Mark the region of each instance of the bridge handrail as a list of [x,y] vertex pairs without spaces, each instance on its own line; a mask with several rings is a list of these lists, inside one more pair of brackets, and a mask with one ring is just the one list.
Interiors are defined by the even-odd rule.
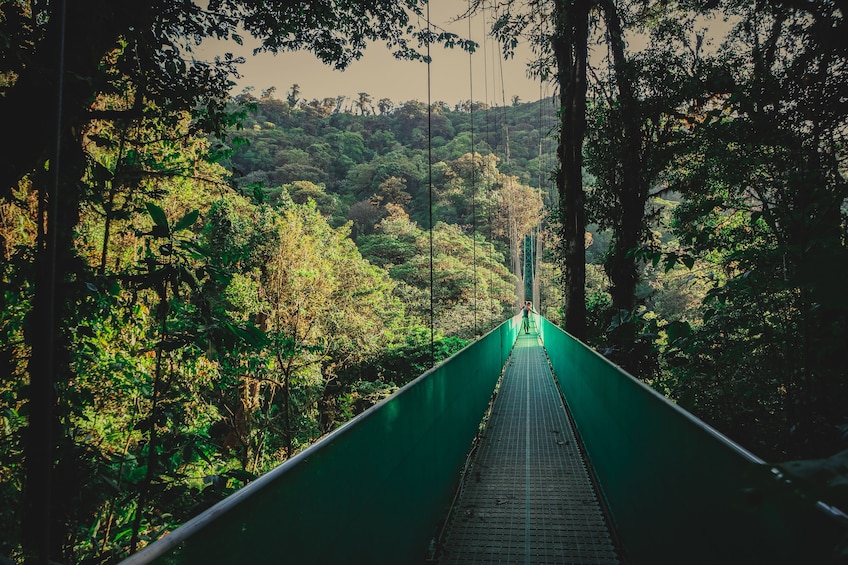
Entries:
[[267,562],[318,563],[409,563],[425,559],[430,541],[504,365],[518,334],[520,319],[516,317],[509,320],[295,456],[126,560],[123,565],[154,563],[254,563]]
[[846,538],[846,516],[836,509],[814,500],[807,500],[777,476],[770,465],[642,383],[544,318],[540,319],[540,334],[595,473],[630,564],[688,563],[783,563],[790,564],[831,562],[835,550]]

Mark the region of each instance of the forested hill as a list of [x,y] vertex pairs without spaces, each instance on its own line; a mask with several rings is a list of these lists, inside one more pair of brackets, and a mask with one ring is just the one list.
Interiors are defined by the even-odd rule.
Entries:
[[465,172],[469,186],[457,195],[456,177],[463,171],[450,170],[449,163],[455,163],[471,152],[498,157],[485,173],[512,176],[521,184],[542,189],[548,204],[553,185],[550,175],[556,164],[556,101],[550,98],[530,103],[515,102],[512,106],[490,108],[481,102],[457,104],[454,108],[436,101],[429,117],[426,103],[409,101],[396,105],[385,98],[374,104],[364,92],[355,110],[341,111],[344,97],[306,102],[289,93],[288,100],[273,98],[266,91],[260,99],[244,94],[237,100],[251,107],[243,124],[245,129],[235,134],[246,144],[237,146],[227,165],[234,171],[236,183],[243,189],[279,187],[300,181],[308,181],[322,188],[331,198],[319,203],[332,217],[335,224],[351,218],[356,230],[371,230],[374,222],[374,211],[365,206],[376,196],[388,201],[383,184],[392,177],[404,182],[404,203],[412,219],[425,226],[429,222],[428,193],[430,174],[427,163],[433,157],[434,222],[470,223],[472,180],[476,197],[485,199],[493,181],[482,176],[474,180]]
[[[517,296],[524,292],[519,284],[522,238],[544,226],[553,188],[555,107],[552,99],[491,109],[469,101],[452,109],[443,103],[435,103],[429,116],[426,104],[411,100],[397,106],[384,99],[375,107],[364,94],[356,112],[340,110],[342,98],[299,103],[291,91],[286,101],[265,94],[259,99],[244,94],[234,102],[247,110],[239,129],[232,133],[223,163],[233,172],[232,184],[255,204],[278,206],[288,200],[302,206],[312,202],[336,229],[349,225],[350,234],[365,259],[388,271],[413,320],[427,321],[431,304],[429,273],[429,226],[434,226],[434,328],[443,335],[470,338],[493,327],[514,311]],[[550,315],[557,320],[559,303],[554,299],[546,301]],[[548,293],[558,294],[552,279]]]

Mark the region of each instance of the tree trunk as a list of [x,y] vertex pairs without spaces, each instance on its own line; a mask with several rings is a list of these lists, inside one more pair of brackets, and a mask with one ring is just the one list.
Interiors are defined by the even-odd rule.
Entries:
[[[635,305],[635,290],[639,279],[635,256],[631,251],[640,244],[648,192],[643,173],[641,132],[639,110],[625,58],[623,34],[620,17],[613,0],[600,0],[608,33],[613,60],[617,88],[624,148],[621,165],[622,178],[618,190],[620,216],[615,225],[611,252],[608,257],[605,267],[612,284],[610,291],[614,311],[632,311]],[[634,324],[623,324],[610,336],[616,355],[615,361],[635,375],[638,368],[638,356],[631,354],[635,346],[636,330]]]
[[[65,538],[64,499],[72,495],[73,485],[61,490],[53,488],[54,467],[59,457],[70,457],[71,450],[60,455],[57,446],[62,433],[57,407],[57,386],[68,381],[70,355],[60,328],[73,298],[70,283],[80,268],[75,255],[73,231],[78,222],[81,198],[80,181],[86,166],[78,133],[87,121],[92,95],[92,77],[96,77],[101,58],[115,45],[126,20],[116,14],[128,16],[136,12],[99,0],[90,3],[68,2],[66,14],[62,12],[63,3],[50,4],[46,34],[29,63],[0,102],[0,121],[8,131],[16,132],[16,143],[8,144],[0,161],[0,198],[7,198],[21,178],[29,174],[40,194],[42,221],[39,226],[40,234],[34,262],[34,288],[31,313],[27,323],[27,342],[32,344],[28,366],[30,382],[28,423],[24,448],[26,472],[23,501],[23,549],[27,563],[47,563],[49,558],[61,562],[62,543]],[[46,176],[37,173],[48,160],[51,168]],[[52,119],[32,120],[32,116],[46,112]],[[108,12],[113,25],[104,25],[102,16]]]
[[81,271],[74,250],[73,231],[79,220],[79,183],[84,167],[84,160],[78,140],[66,133],[56,157],[51,160],[51,167],[56,163],[58,170],[49,171],[54,180],[44,180],[40,189],[42,209],[46,209],[47,229],[40,223],[41,232],[34,261],[35,276],[31,315],[27,324],[28,342],[32,344],[28,367],[30,381],[29,394],[29,416],[25,447],[27,475],[24,503],[24,543],[28,555],[37,561],[47,557],[45,550],[58,560],[63,537],[61,496],[69,493],[54,493],[51,489],[53,469],[58,457],[57,446],[62,433],[57,408],[57,385],[68,380],[70,356],[67,341],[60,329],[74,295],[70,286],[73,274]]
[[557,176],[557,185],[559,193],[565,282],[565,330],[582,341],[586,338],[585,272],[585,228],[586,224],[585,199],[582,182],[582,156],[586,119],[588,16],[591,5],[590,0],[574,0],[567,4],[555,2],[554,15],[556,28],[552,40],[557,66],[557,75],[560,86],[561,119],[560,124],[560,142],[557,150],[560,166]]

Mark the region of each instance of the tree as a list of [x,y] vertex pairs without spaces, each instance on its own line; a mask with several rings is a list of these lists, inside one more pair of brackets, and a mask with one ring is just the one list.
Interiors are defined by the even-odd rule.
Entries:
[[286,100],[291,108],[295,108],[300,101],[300,96],[301,92],[299,84],[293,84],[290,88],[286,95]]
[[[509,245],[512,272],[516,277],[523,278],[524,270],[521,260],[523,252],[525,237],[533,233],[540,223],[543,205],[540,191],[518,182],[517,178],[506,175],[500,175],[500,184],[495,196],[498,205],[493,223],[493,235],[498,236]],[[516,295],[520,297],[526,295],[521,287],[516,286]]]
[[411,195],[406,190],[406,180],[395,177],[390,177],[381,183],[379,187],[379,193],[382,205],[393,204],[403,209],[407,209],[412,199]]
[[378,204],[376,204],[371,200],[363,200],[355,203],[351,206],[348,214],[348,218],[352,223],[354,237],[358,239],[362,235],[370,234],[382,217],[382,212]]
[[578,339],[586,339],[585,270],[585,198],[582,181],[583,143],[586,121],[586,104],[589,20],[590,2],[586,0],[575,0],[568,4],[554,3],[554,32],[551,40],[557,67],[556,77],[560,87],[560,105],[561,109],[560,142],[557,152],[560,165],[557,175],[564,274],[566,282],[565,297],[565,329]]
[[378,102],[378,109],[380,110],[380,114],[383,115],[390,114],[394,108],[394,103],[390,99],[386,98],[381,98]]
[[590,96],[590,129],[587,137],[586,168],[593,178],[588,204],[589,218],[601,228],[610,230],[612,238],[603,260],[605,271],[610,281],[610,307],[602,322],[606,329],[602,345],[611,359],[636,376],[650,377],[640,371],[647,356],[653,356],[650,332],[640,332],[639,317],[632,314],[643,306],[635,291],[642,278],[646,248],[658,249],[650,228],[656,227],[657,210],[651,210],[650,201],[665,190],[660,184],[663,172],[673,158],[684,128],[677,116],[692,111],[692,101],[704,96],[702,77],[704,66],[698,46],[703,37],[693,30],[692,15],[668,8],[657,12],[649,25],[651,44],[641,52],[631,53],[626,52],[622,16],[614,2],[600,2],[609,38],[611,56],[606,80],[595,77]]
[[[211,63],[191,58],[192,48],[205,37],[240,40],[236,31],[241,27],[261,40],[263,50],[309,49],[326,62],[342,69],[361,52],[367,42],[380,39],[407,56],[419,56],[408,46],[410,13],[421,13],[417,0],[384,4],[352,2],[343,5],[327,2],[305,11],[297,1],[262,6],[240,0],[213,0],[205,9],[189,1],[178,6],[163,0],[123,7],[101,0],[87,3],[3,3],[0,31],[3,37],[2,95],[0,99],[0,120],[10,130],[20,132],[19,140],[5,151],[0,167],[0,199],[7,201],[22,179],[29,178],[38,193],[42,219],[34,267],[35,272],[32,316],[28,320],[31,351],[28,372],[31,380],[26,458],[28,473],[25,525],[27,554],[34,559],[60,558],[61,526],[51,523],[51,482],[57,430],[54,390],[55,379],[68,380],[67,344],[60,330],[68,324],[78,297],[68,291],[67,279],[85,280],[74,253],[73,234],[86,193],[81,188],[87,164],[81,136],[92,119],[133,120],[154,107],[162,116],[175,115],[184,110],[194,111],[194,128],[219,135],[231,121],[226,108],[226,95],[238,61],[230,55]],[[93,107],[91,102],[120,84],[132,93],[132,103],[119,109]],[[49,107],[47,119],[30,121],[31,116],[42,114]],[[442,33],[433,40],[447,39]]]
[[[434,253],[433,257],[436,330],[441,334],[473,338],[475,334],[475,312],[481,328],[492,328],[511,312],[514,297],[515,279],[503,264],[503,257],[478,235],[475,239],[463,233],[459,226],[439,222],[433,227]],[[377,265],[384,266],[398,283],[395,292],[421,326],[429,326],[430,290],[429,267],[430,255],[429,234],[395,208],[394,213],[382,220],[373,234],[358,238],[358,243],[365,258]],[[475,246],[477,250],[475,280]]]
[[358,93],[358,98],[356,102],[357,107],[359,110],[360,115],[366,115],[370,112],[372,115],[374,112],[373,105],[373,101],[371,95],[365,92]]
[[848,120],[846,66],[848,51],[840,36],[846,29],[844,9],[828,2],[796,3],[745,4],[739,23],[712,65],[712,95],[691,119],[690,144],[674,168],[670,184],[685,196],[678,210],[676,229],[682,240],[721,273],[703,305],[704,321],[684,343],[682,352],[693,360],[682,370],[676,392],[687,405],[723,426],[739,429],[747,441],[778,457],[808,457],[829,455],[840,448],[844,416],[836,406],[844,404],[847,392],[842,352],[848,340],[848,309],[836,286],[847,280],[844,201],[848,192],[844,135]]

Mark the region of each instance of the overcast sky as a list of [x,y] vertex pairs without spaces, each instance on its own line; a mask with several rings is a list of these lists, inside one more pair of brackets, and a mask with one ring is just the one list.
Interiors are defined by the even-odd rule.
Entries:
[[[368,92],[375,102],[384,97],[397,103],[409,100],[427,101],[427,65],[419,61],[398,61],[382,43],[369,46],[361,60],[353,62],[343,73],[325,65],[309,52],[251,55],[251,48],[230,44],[223,45],[210,43],[201,52],[202,56],[229,51],[245,57],[248,61],[240,68],[243,76],[234,90],[234,94],[251,85],[257,96],[272,85],[277,88],[276,98],[284,98],[292,84],[299,84],[302,98],[309,100],[342,95],[357,99],[359,92]],[[540,81],[527,78],[527,64],[531,54],[526,50],[518,53],[514,59],[502,61],[498,47],[489,39],[483,51],[484,20],[480,14],[471,20],[471,36],[481,47],[472,55],[458,49],[432,48],[430,71],[432,100],[445,102],[452,106],[458,102],[472,98],[471,77],[473,73],[473,99],[491,104],[511,103],[513,96],[518,96],[523,102],[539,99]],[[468,20],[450,22],[467,8],[467,0],[431,0],[431,21],[465,38],[469,32]],[[553,91],[551,86],[545,85],[542,93],[548,97]]]

